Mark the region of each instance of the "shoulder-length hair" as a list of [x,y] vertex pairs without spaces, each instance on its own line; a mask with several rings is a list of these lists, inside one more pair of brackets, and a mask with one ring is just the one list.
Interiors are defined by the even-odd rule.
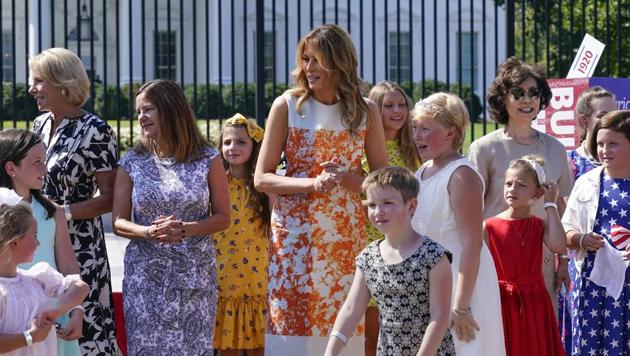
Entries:
[[552,96],[551,90],[547,81],[545,70],[539,66],[526,63],[515,57],[510,57],[503,62],[499,67],[496,76],[488,89],[487,98],[490,114],[495,121],[501,124],[507,124],[509,120],[509,116],[505,107],[504,98],[506,94],[510,93],[510,89],[514,88],[531,76],[536,81],[539,91],[540,105],[539,110],[545,109],[548,105]]
[[[7,172],[5,167],[8,162],[12,162],[16,165],[19,166],[31,148],[42,142],[39,136],[27,130],[19,129],[11,129],[0,132],[0,187],[14,189],[13,181]],[[31,195],[36,200],[44,207],[47,213],[47,218],[52,218],[56,212],[56,208],[52,201],[45,197],[39,189],[31,189]]]
[[382,117],[383,111],[383,103],[386,96],[391,93],[397,91],[402,95],[406,103],[408,111],[405,123],[402,128],[397,131],[397,138],[400,143],[401,150],[404,158],[406,167],[414,171],[419,167],[421,161],[415,144],[412,135],[411,113],[413,108],[413,102],[401,87],[394,83],[389,81],[381,81],[371,89],[368,94],[368,98],[374,102]]
[[[197,158],[201,155],[203,148],[211,145],[202,134],[197,124],[195,116],[187,101],[181,88],[173,81],[158,79],[146,83],[139,88],[135,96],[136,98],[142,93],[156,108],[160,126],[159,141],[171,149],[172,155],[176,161],[181,162]],[[139,152],[157,152],[158,142],[141,135],[135,149]]]
[[357,72],[358,62],[355,47],[349,35],[342,29],[336,25],[326,24],[315,28],[299,41],[296,51],[296,67],[292,72],[292,76],[295,86],[288,91],[291,95],[299,97],[297,101],[297,111],[300,112],[305,101],[313,95],[307,80],[303,60],[307,45],[315,50],[317,61],[324,70],[333,74],[333,79],[337,84],[337,93],[341,107],[343,125],[352,132],[356,133],[363,120],[363,115],[367,114],[367,124],[371,123],[371,111],[363,96],[367,91],[367,86],[359,77]]
[[606,129],[624,134],[625,138],[630,142],[630,110],[616,110],[608,113],[601,118],[595,125],[592,136],[591,136],[588,148],[592,157],[598,157],[597,150],[597,137],[599,130]]
[[597,99],[606,98],[616,99],[613,93],[600,86],[594,86],[581,93],[576,103],[574,112],[577,119],[576,121],[578,125],[580,138],[580,142],[585,141],[588,129],[585,120],[581,120],[580,117],[585,117],[590,118],[594,113],[595,109],[593,106],[593,101]]
[[85,104],[89,96],[90,82],[83,64],[79,57],[71,51],[64,48],[50,48],[30,58],[29,61],[31,72],[45,80],[54,86],[59,87],[63,89],[62,94],[68,104],[74,105],[80,107]]

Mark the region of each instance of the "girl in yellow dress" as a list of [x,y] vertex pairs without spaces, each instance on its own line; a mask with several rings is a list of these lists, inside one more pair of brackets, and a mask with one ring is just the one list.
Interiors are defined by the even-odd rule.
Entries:
[[222,356],[241,355],[245,351],[248,355],[263,355],[267,307],[266,302],[268,251],[268,227],[270,215],[267,195],[255,190],[253,180],[255,166],[264,131],[256,124],[239,113],[224,122],[220,142],[220,149],[229,180],[231,212],[231,224],[227,230],[214,235],[219,292],[214,344]]
[[[415,143],[412,138],[412,130],[410,116],[410,109],[413,103],[401,87],[390,81],[382,81],[373,87],[368,94],[368,98],[374,102],[381,113],[386,141],[386,150],[389,165],[407,168],[414,172],[420,167],[420,160]],[[376,355],[376,351],[379,332],[378,310],[374,301],[371,300],[366,311],[365,320],[366,324],[365,341],[365,356]],[[371,223],[367,221],[367,245],[376,240],[383,239],[384,235],[377,230]],[[365,156],[362,162],[365,173],[370,173]]]

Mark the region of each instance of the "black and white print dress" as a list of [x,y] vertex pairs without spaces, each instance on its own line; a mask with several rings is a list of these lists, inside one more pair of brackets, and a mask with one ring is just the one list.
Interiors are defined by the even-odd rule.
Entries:
[[[380,314],[380,329],[378,341],[377,354],[382,355],[412,356],[417,354],[422,342],[425,331],[430,321],[429,298],[429,272],[442,257],[446,255],[450,262],[451,258],[450,253],[437,243],[429,238],[423,237],[423,242],[414,254],[400,263],[387,265],[380,254],[379,243],[384,240],[377,240],[366,247],[356,259],[357,268],[363,273],[370,293],[375,300]],[[450,332],[447,330],[436,355],[455,355],[455,349]]]
[[[75,203],[91,199],[97,190],[95,173],[114,170],[117,166],[117,143],[114,133],[109,125],[94,114],[88,113],[76,118],[65,118],[60,124],[55,132],[51,132],[52,124],[52,114],[46,113],[35,119],[33,131],[42,138],[47,147],[46,155],[47,173],[44,184],[44,193],[56,203],[62,205]],[[100,216],[92,219],[77,219],[69,221],[70,236],[75,254],[81,268],[81,277],[90,287],[90,293],[84,303],[85,313],[82,338],[79,339],[82,355],[115,355],[119,352],[116,342],[109,266],[105,242],[102,220]]]

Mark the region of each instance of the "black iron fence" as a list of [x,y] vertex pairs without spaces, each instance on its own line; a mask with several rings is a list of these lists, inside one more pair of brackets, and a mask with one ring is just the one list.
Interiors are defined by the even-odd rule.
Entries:
[[400,83],[415,100],[442,89],[455,92],[465,100],[474,119],[480,123],[471,126],[469,141],[495,127],[488,120],[484,95],[499,63],[511,54],[546,65],[551,77],[564,77],[584,33],[590,33],[607,45],[596,75],[622,77],[629,75],[628,42],[620,40],[630,36],[630,5],[629,1],[468,0],[94,0],[0,0],[0,49],[2,68],[0,75],[0,127],[28,127],[38,111],[28,93],[28,56],[50,47],[62,46],[75,51],[82,59],[92,81],[91,98],[85,108],[108,120],[116,130],[123,149],[137,138],[132,95],[140,83],[156,78],[173,79],[181,84],[208,137],[215,138],[221,120],[238,111],[263,122],[274,98],[291,85],[290,73],[294,66],[295,48],[299,39],[312,28],[323,23],[337,23],[352,35],[360,60],[360,74],[369,84],[388,79]]

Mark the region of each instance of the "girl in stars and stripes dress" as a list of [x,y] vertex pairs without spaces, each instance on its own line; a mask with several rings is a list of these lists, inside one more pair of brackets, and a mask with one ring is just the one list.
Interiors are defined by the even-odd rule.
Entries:
[[604,116],[596,126],[589,147],[592,155],[597,157],[603,166],[591,170],[578,179],[570,196],[563,219],[563,224],[567,233],[567,245],[575,251],[578,276],[575,287],[577,292],[573,296],[574,309],[572,315],[573,334],[572,338],[571,355],[626,355],[630,349],[630,313],[628,307],[630,300],[630,269],[628,265],[630,248],[630,111],[612,111]]

